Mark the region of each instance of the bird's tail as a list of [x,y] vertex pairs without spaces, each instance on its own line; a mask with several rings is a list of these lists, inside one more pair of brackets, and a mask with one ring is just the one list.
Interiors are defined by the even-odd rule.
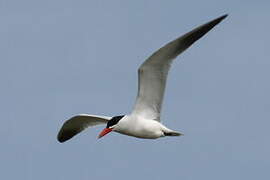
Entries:
[[164,135],[167,136],[180,136],[185,135],[179,132],[174,131],[170,131],[168,132],[164,132]]
[[180,136],[185,135],[181,133],[170,129],[161,124],[162,130],[164,134],[164,136]]

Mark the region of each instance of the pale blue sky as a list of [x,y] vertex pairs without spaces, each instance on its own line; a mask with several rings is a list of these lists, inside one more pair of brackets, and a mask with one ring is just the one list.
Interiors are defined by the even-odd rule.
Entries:
[[[35,0],[0,0],[0,80],[1,84],[0,103],[1,124],[0,129],[0,170],[0,179],[43,180],[53,179],[66,180],[115,179],[120,180],[157,179],[155,180],[174,179],[190,180],[199,179],[215,180],[242,179],[250,180],[257,179],[269,179],[270,155],[269,131],[270,125],[270,87],[269,83],[270,71],[270,20],[270,1],[262,0],[257,1],[231,0],[218,1],[214,0],[197,1],[193,0],[177,1],[152,0],[122,1],[54,0],[39,1]],[[97,136],[102,127],[97,127],[84,132],[66,143],[61,144],[56,141],[57,132],[65,120],[78,113],[101,114],[111,116],[129,113],[133,105],[137,90],[137,68],[148,56],[163,45],[195,27],[226,13],[230,13],[226,19],[179,57],[175,62],[169,75],[162,115],[163,122],[166,126],[184,133],[183,137],[143,140],[112,133],[97,141]]]

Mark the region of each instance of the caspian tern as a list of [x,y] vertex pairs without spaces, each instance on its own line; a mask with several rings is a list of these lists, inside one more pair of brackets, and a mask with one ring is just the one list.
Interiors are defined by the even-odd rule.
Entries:
[[224,19],[228,16],[226,14],[198,27],[178,38],[172,41],[154,53],[142,64],[138,70],[139,87],[135,105],[132,111],[129,115],[124,115],[112,117],[92,115],[88,114],[79,114],[66,121],[63,125],[57,137],[59,142],[63,142],[68,140],[85,129],[89,127],[101,124],[107,124],[106,128],[97,136],[100,138],[112,131],[139,138],[154,139],[166,136],[178,136],[182,135],[181,133],[170,129],[161,124],[160,117],[167,76],[172,62],[178,55],[184,51]]

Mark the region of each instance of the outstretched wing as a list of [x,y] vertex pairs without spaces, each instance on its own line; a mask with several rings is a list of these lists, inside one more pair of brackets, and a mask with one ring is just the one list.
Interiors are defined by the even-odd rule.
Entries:
[[139,85],[137,97],[135,105],[132,113],[143,117],[148,119],[152,119],[160,121],[160,115],[162,104],[166,83],[167,76],[172,62],[176,57],[204,35],[225,18],[228,16],[224,15],[207,23],[196,28],[164,46],[150,56],[140,67],[138,71],[139,81]]
[[82,131],[91,126],[99,125],[100,124],[104,124],[108,122],[111,118],[112,117],[101,116],[85,114],[79,114],[81,115],[77,115],[71,118],[64,123],[58,134],[57,138],[60,143],[64,142],[70,139]]

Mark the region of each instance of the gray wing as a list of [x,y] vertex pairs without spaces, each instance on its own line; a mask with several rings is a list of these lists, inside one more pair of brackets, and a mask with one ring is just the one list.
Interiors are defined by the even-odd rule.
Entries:
[[160,121],[160,115],[162,104],[166,83],[167,76],[172,62],[177,56],[189,47],[196,41],[202,37],[216,25],[222,21],[228,15],[224,15],[207,23],[196,28],[173,41],[161,48],[150,56],[140,67],[138,71],[139,86],[138,91],[137,97],[134,108],[132,114],[138,115],[145,118]]
[[81,115],[77,115],[71,118],[64,123],[58,134],[57,138],[59,142],[64,142],[70,139],[82,131],[91,126],[93,126],[101,124],[106,124],[111,118],[112,117],[102,116],[93,115],[85,114],[79,114]]

